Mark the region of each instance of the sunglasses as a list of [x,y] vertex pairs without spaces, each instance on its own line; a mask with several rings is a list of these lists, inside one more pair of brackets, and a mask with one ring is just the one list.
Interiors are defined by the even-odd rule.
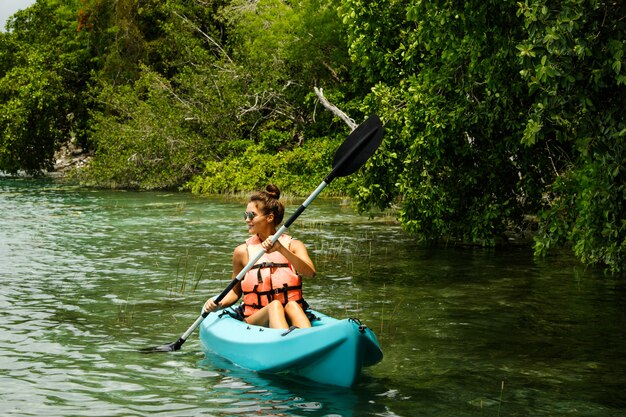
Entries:
[[[257,215],[257,213],[251,212],[244,212],[243,215],[244,220],[252,221]],[[261,215],[258,217],[262,217],[266,215]]]

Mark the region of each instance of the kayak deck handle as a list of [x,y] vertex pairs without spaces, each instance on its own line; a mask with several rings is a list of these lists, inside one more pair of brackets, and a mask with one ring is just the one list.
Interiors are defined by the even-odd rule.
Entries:
[[361,333],[365,333],[365,332],[368,327],[364,324],[357,318],[349,318],[349,321],[354,323],[358,325],[358,331]]

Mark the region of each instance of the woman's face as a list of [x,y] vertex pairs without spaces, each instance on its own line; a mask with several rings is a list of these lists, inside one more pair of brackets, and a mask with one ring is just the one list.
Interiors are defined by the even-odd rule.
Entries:
[[266,215],[261,208],[258,207],[256,202],[249,202],[244,213],[245,221],[248,227],[248,232],[251,234],[256,234],[265,229],[271,222],[271,215]]

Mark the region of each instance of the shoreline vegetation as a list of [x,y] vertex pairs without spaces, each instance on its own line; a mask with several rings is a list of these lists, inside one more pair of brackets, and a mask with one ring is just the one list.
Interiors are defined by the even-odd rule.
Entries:
[[[537,235],[538,225],[538,219],[534,216],[526,216],[523,227],[515,226],[505,231],[504,235],[488,245],[482,243],[470,242],[452,238],[441,239],[436,245],[448,247],[475,248],[493,247],[502,249],[525,248],[531,251],[534,239]],[[53,171],[45,173],[45,177],[63,181],[75,182],[75,171],[85,167],[93,156],[91,152],[71,147],[64,147],[64,149],[56,154]],[[397,225],[401,225],[398,219],[398,208],[390,207],[384,210],[377,210],[361,214],[369,217],[370,221],[375,221]],[[245,201],[254,189],[246,189],[235,192],[204,194],[209,197],[213,195],[222,198],[232,198],[238,200]],[[341,195],[320,196],[321,199],[341,200],[339,204],[344,207],[354,206],[348,194]],[[287,204],[299,204],[303,196],[284,193],[281,197]],[[179,191],[193,193],[190,189],[178,190]]]
[[460,3],[368,0],[366,8],[361,0],[256,0],[158,1],[104,0],[40,0],[11,17],[0,37],[0,172],[36,174],[51,172],[88,187],[143,190],[184,190],[199,194],[228,194],[259,188],[272,181],[290,195],[305,195],[319,184],[318,175],[332,166],[333,153],[349,132],[349,126],[377,113],[386,128],[382,146],[356,175],[336,180],[326,196],[348,197],[358,214],[390,211],[408,235],[424,244],[457,244],[495,247],[511,241],[524,243],[539,257],[568,247],[585,266],[603,268],[607,273],[622,274],[626,271],[626,17],[626,3],[609,0],[566,0],[550,5],[543,1],[472,0]]

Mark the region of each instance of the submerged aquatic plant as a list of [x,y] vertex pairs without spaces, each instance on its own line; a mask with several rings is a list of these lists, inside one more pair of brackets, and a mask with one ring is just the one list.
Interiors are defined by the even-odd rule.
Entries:
[[191,272],[190,267],[190,259],[191,257],[188,250],[185,255],[178,258],[176,275],[174,283],[170,288],[170,296],[175,292],[179,294],[183,294],[187,291],[188,285],[191,281],[191,291],[192,293],[197,290],[199,283],[203,276],[206,269],[206,263],[196,262],[195,266]]

